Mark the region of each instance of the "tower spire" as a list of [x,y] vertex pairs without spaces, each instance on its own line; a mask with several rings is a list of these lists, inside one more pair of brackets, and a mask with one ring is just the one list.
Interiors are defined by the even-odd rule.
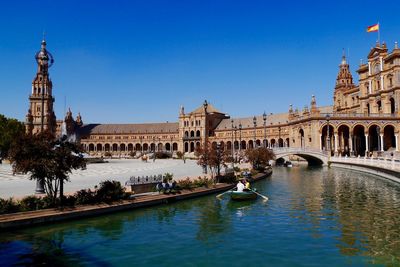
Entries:
[[38,69],[34,79],[32,82],[32,91],[29,98],[30,106],[28,114],[26,118],[26,132],[36,134],[45,131],[49,131],[54,134],[56,130],[56,119],[53,108],[54,99],[52,93],[52,83],[47,69],[54,63],[53,56],[46,50],[46,41],[43,39],[41,43],[41,49],[35,54],[35,58],[38,65]]
[[343,48],[342,54],[342,58],[341,65],[346,65],[347,64],[346,57],[345,49]]

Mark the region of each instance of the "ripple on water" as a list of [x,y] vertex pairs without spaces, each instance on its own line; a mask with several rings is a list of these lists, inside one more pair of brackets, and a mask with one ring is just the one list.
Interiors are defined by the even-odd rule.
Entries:
[[4,234],[0,238],[0,259],[7,264],[31,261],[40,258],[52,263],[61,258],[65,264],[73,266],[79,263],[83,265],[159,266],[241,266],[245,265],[276,266],[358,266],[379,265],[400,266],[400,190],[397,184],[359,173],[337,169],[307,168],[290,169],[282,168],[275,168],[272,177],[255,184],[260,193],[268,196],[270,200],[266,203],[260,200],[252,202],[231,202],[228,197],[221,201],[212,196],[161,206],[71,222],[33,228]]

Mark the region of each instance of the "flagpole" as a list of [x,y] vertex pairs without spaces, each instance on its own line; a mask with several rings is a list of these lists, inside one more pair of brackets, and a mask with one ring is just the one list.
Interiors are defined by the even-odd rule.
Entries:
[[380,46],[380,24],[378,21],[378,42]]

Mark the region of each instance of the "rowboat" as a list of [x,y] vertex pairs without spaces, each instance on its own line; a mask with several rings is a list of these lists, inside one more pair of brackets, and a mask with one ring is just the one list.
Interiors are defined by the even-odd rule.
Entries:
[[252,200],[257,198],[257,194],[253,191],[251,190],[249,191],[245,191],[241,192],[235,191],[231,191],[231,193],[230,195],[232,200],[239,200],[237,201],[244,200]]

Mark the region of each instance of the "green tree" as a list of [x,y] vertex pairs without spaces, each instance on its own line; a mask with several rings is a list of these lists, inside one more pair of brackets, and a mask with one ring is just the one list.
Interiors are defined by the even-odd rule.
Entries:
[[53,135],[46,132],[35,135],[23,134],[13,142],[9,151],[9,156],[13,169],[14,173],[19,173],[30,174],[30,179],[44,181],[45,192],[55,205],[59,191],[61,201],[63,197],[63,185],[65,181],[69,181],[69,174],[75,169],[84,169],[86,166],[86,162],[82,155],[83,151],[81,147],[74,143],[69,142],[64,139],[55,139]]
[[228,166],[225,164],[232,161],[231,153],[228,151],[221,151],[223,150],[218,151],[218,149],[210,144],[211,143],[208,143],[204,145],[206,146],[198,147],[197,147],[195,151],[195,155],[198,159],[197,164],[204,167],[208,167],[210,171],[212,178],[216,177],[221,166]]
[[16,138],[24,133],[24,124],[15,119],[7,118],[4,116],[0,114],[0,160],[8,157],[8,152],[10,148],[12,141]]
[[264,167],[269,164],[269,161],[275,159],[275,155],[273,151],[270,149],[262,147],[257,148],[253,149],[252,148],[245,150],[245,154],[248,160],[251,162],[254,169],[260,169],[258,168]]

